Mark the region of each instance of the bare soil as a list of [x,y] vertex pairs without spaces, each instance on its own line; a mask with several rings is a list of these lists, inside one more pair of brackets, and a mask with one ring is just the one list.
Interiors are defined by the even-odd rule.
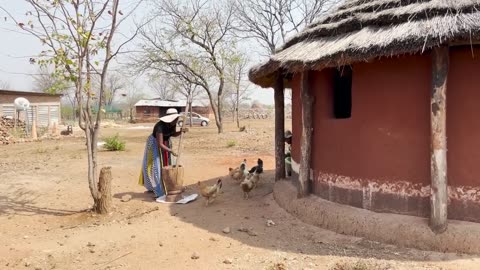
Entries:
[[[0,149],[0,269],[327,269],[331,270],[364,269],[477,269],[480,260],[475,256],[429,252],[401,248],[335,233],[305,224],[288,214],[276,204],[272,196],[274,156],[273,123],[267,120],[252,120],[246,123],[246,132],[240,132],[231,124],[227,124],[226,133],[218,135],[214,126],[204,128],[194,127],[185,137],[185,148],[183,156],[186,177],[187,193],[196,193],[196,181],[214,181],[219,178],[224,178],[223,193],[211,206],[205,208],[203,198],[186,205],[171,205],[155,203],[153,196],[137,184],[146,139],[153,125],[107,125],[102,131],[102,137],[118,133],[127,143],[126,152],[100,152],[100,166],[112,166],[115,212],[107,216],[97,216],[88,211],[92,204],[86,178],[86,160],[85,145],[82,138],[65,138],[61,140],[3,146]],[[237,166],[246,157],[251,168],[259,157],[264,160],[266,172],[260,186],[253,191],[249,200],[244,200],[239,186],[226,177],[229,167]],[[267,226],[268,219],[276,225]]]

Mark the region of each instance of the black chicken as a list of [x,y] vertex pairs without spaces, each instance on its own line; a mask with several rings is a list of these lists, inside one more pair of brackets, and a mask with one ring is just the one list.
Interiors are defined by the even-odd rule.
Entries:
[[257,165],[253,167],[249,170],[249,173],[252,174],[254,173],[259,174],[263,173],[263,161],[259,158],[257,162]]

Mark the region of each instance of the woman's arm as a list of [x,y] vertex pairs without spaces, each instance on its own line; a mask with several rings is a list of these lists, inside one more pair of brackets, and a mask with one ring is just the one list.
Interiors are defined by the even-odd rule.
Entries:
[[173,152],[173,150],[169,148],[165,145],[164,146],[163,139],[163,133],[159,132],[157,133],[156,134],[156,138],[158,146],[162,149],[168,152]]
[[182,126],[181,131],[177,132],[176,132],[171,136],[176,137],[177,137],[181,135],[182,132],[184,133],[188,131],[188,128],[187,127],[183,127]]

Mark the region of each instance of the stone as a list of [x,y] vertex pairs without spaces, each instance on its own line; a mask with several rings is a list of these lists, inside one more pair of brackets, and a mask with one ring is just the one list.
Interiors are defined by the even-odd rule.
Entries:
[[122,202],[129,202],[132,198],[132,196],[128,194],[124,195],[123,195],[121,199]]
[[191,257],[191,259],[196,260],[200,258],[198,254],[195,252],[194,252]]
[[266,223],[267,227],[275,226],[276,225],[274,221],[270,220],[269,221],[268,219]]
[[222,262],[225,264],[231,264],[234,262],[232,260],[227,258],[228,259],[226,259]]
[[227,227],[223,229],[223,233],[228,234],[232,231],[231,230],[230,227]]

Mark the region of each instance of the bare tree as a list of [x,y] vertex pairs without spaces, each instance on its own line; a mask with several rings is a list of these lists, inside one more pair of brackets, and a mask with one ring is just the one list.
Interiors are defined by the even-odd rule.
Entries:
[[250,93],[248,87],[249,83],[246,87],[244,83],[245,76],[248,71],[248,64],[249,62],[247,57],[237,52],[235,55],[230,58],[231,61],[229,62],[227,75],[228,81],[232,89],[229,93],[228,101],[232,112],[234,121],[236,120],[237,125],[238,129],[240,126],[239,113],[239,109],[240,103],[248,99]]
[[11,89],[11,86],[10,82],[6,81],[0,81],[0,89],[7,90]]
[[120,74],[116,73],[112,74],[108,74],[106,81],[106,86],[104,90],[104,95],[105,105],[108,106],[112,106],[118,93],[125,88],[126,83],[125,82]]
[[38,70],[38,75],[33,76],[34,82],[34,90],[38,92],[42,92],[56,94],[62,94],[66,92],[70,88],[71,84],[70,82],[59,77],[54,75],[54,73],[46,66],[40,66]]
[[39,39],[47,49],[42,52],[39,57],[30,59],[30,63],[37,63],[43,66],[54,66],[54,76],[71,82],[75,87],[75,96],[80,113],[79,126],[85,132],[88,158],[88,180],[90,192],[94,202],[93,210],[100,214],[111,212],[110,171],[103,168],[98,181],[97,144],[101,121],[101,113],[94,114],[93,110],[95,105],[92,100],[97,93],[92,87],[92,77],[97,73],[100,77],[100,81],[96,111],[100,112],[104,103],[105,94],[110,63],[118,54],[123,46],[133,39],[134,35],[123,42],[119,42],[117,47],[113,49],[113,40],[119,26],[131,12],[126,12],[124,17],[119,4],[121,0],[81,0],[61,1],[39,0],[25,0],[30,9],[24,22],[16,20],[5,8],[0,7],[24,31]]
[[268,55],[273,54],[280,43],[284,43],[291,34],[299,32],[307,25],[311,23],[330,6],[333,0],[235,0],[236,13],[239,21],[237,28],[241,36],[249,38],[254,38],[263,48]]
[[128,111],[130,124],[134,122],[134,115],[135,105],[137,102],[145,97],[145,94],[139,89],[135,83],[133,83],[128,86],[127,86],[125,91],[122,91],[122,99],[121,103],[123,103],[124,108]]
[[0,89],[7,90],[11,89],[11,85],[10,82],[6,81],[4,81],[0,80]]
[[172,85],[171,79],[164,76],[160,76],[150,80],[149,83],[150,86],[157,96],[159,98],[163,100],[174,100],[176,96],[176,92],[175,85]]
[[229,55],[228,51],[235,49],[235,43],[232,39],[233,28],[234,10],[232,6],[221,1],[189,0],[182,3],[172,0],[162,0],[151,3],[156,7],[155,19],[148,30],[142,32],[144,43],[142,47],[143,52],[138,58],[136,62],[139,68],[143,70],[155,70],[168,75],[180,78],[203,89],[208,96],[215,118],[217,128],[219,133],[223,133],[222,116],[222,111],[225,82],[225,63]]

